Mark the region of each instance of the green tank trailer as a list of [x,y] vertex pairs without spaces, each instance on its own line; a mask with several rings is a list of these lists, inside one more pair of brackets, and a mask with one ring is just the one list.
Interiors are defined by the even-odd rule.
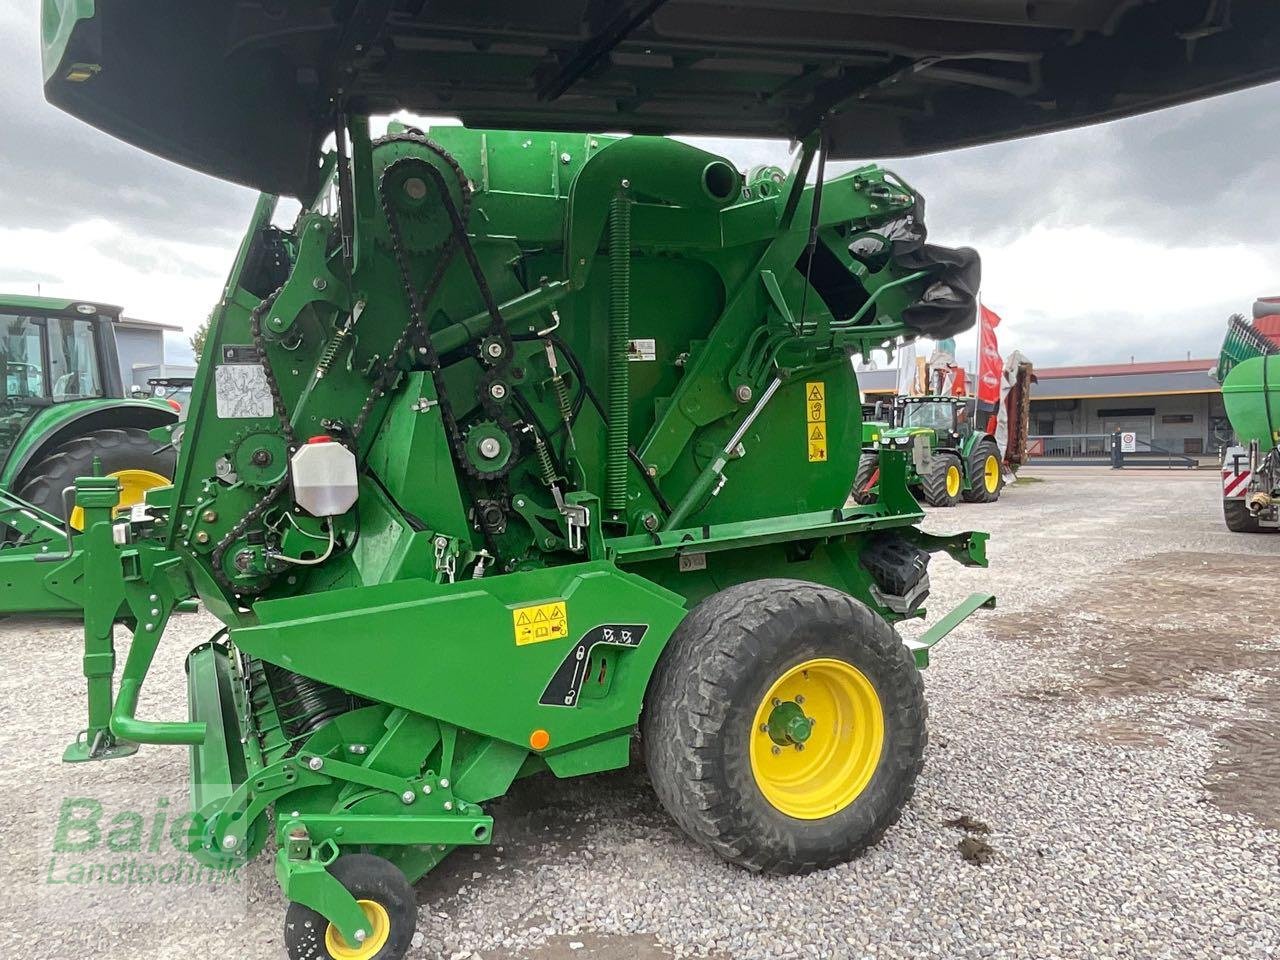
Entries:
[[1280,299],[1261,298],[1254,302],[1251,321],[1239,315],[1231,317],[1214,374],[1221,385],[1225,409],[1237,442],[1222,450],[1221,474],[1224,520],[1232,532],[1274,532],[1280,528],[1280,455],[1276,454],[1280,439]]

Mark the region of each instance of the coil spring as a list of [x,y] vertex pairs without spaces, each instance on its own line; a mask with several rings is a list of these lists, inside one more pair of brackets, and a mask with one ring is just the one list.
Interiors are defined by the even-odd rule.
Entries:
[[549,487],[555,485],[558,479],[558,475],[547,444],[539,434],[534,433],[534,443],[536,455],[544,484]]
[[321,354],[316,366],[316,376],[319,380],[325,376],[346,340],[349,333],[349,327],[344,326],[336,329],[333,335]]
[[630,338],[631,253],[631,200],[620,192],[611,202],[609,217],[609,240],[610,284],[607,363],[609,420],[606,445],[605,510],[620,514],[626,508],[630,409],[628,345]]

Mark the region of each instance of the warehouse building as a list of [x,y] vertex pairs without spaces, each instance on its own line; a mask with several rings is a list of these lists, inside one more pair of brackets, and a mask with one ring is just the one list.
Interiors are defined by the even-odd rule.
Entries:
[[[183,328],[177,324],[148,321],[122,316],[115,324],[115,338],[121,376],[126,389],[145,389],[147,378],[159,376],[174,376],[181,375],[165,363],[165,331],[182,332]],[[186,372],[191,367],[182,367]]]
[[[1210,375],[1215,359],[1190,359],[1186,360],[1035,368],[1037,380],[1031,392],[1029,435],[1032,455],[1065,456],[1076,450],[1092,449],[1115,429],[1136,434],[1141,447],[1196,457],[1213,455],[1232,438],[1222,401],[1220,386]],[[897,379],[896,369],[860,372],[860,382],[870,403],[893,395]]]

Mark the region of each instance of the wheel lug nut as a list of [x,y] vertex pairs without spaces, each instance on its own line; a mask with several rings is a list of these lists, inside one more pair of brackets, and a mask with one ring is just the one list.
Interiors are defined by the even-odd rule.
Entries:
[[771,748],[773,756],[778,756],[781,752],[781,748],[776,745]]

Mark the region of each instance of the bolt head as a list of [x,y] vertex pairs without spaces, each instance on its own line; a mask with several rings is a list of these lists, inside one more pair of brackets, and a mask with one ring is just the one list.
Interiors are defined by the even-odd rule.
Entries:
[[425,181],[417,177],[410,177],[405,180],[403,187],[405,193],[410,199],[417,200],[421,200],[426,196],[427,188]]
[[228,850],[234,849],[238,844],[238,838],[233,835],[229,835],[223,838],[222,845],[223,847]]
[[735,398],[741,403],[749,402],[753,396],[753,390],[748,384],[740,384],[735,391]]
[[[204,522],[211,523],[216,521],[218,517],[217,511],[211,509],[207,509],[202,512],[201,518]],[[156,599],[153,595],[152,600]]]
[[354,936],[357,942],[362,943],[367,939],[367,933],[364,929],[360,929],[355,932]]
[[445,801],[443,804],[443,809],[446,811],[451,811],[453,808],[453,801]]
[[412,804],[416,798],[416,794],[411,790],[405,790],[401,796],[402,802],[407,805]]
[[422,788],[422,793],[425,795],[430,795],[432,792],[432,786],[429,784],[424,784]]
[[806,701],[802,694],[798,694],[795,698],[795,703],[798,705],[802,704]]
[[207,544],[210,539],[208,532],[201,530],[196,535],[196,541],[201,544]]
[[798,743],[794,745],[797,752],[802,752],[805,747],[803,743]]
[[313,287],[318,291],[322,291],[326,289],[327,285],[327,281],[319,276],[313,279]]
[[323,766],[323,758],[315,756],[308,759],[307,764],[308,768],[313,771],[319,771]]
[[486,437],[481,440],[478,446],[479,453],[487,459],[494,459],[498,457],[501,451],[501,445],[497,439],[492,437]]
[[488,356],[495,359],[501,357],[503,353],[503,344],[498,341],[492,341],[487,344],[486,349]]
[[497,400],[501,400],[505,398],[507,391],[505,385],[499,382],[495,382],[490,387],[490,394],[493,399]]
[[440,778],[439,784],[442,789],[448,789],[450,785],[449,779],[445,778]]
[[571,155],[567,152],[565,152],[560,155],[560,159],[563,164],[567,164],[571,162]]
[[778,756],[782,749],[776,745],[771,748],[771,751],[774,756]]

